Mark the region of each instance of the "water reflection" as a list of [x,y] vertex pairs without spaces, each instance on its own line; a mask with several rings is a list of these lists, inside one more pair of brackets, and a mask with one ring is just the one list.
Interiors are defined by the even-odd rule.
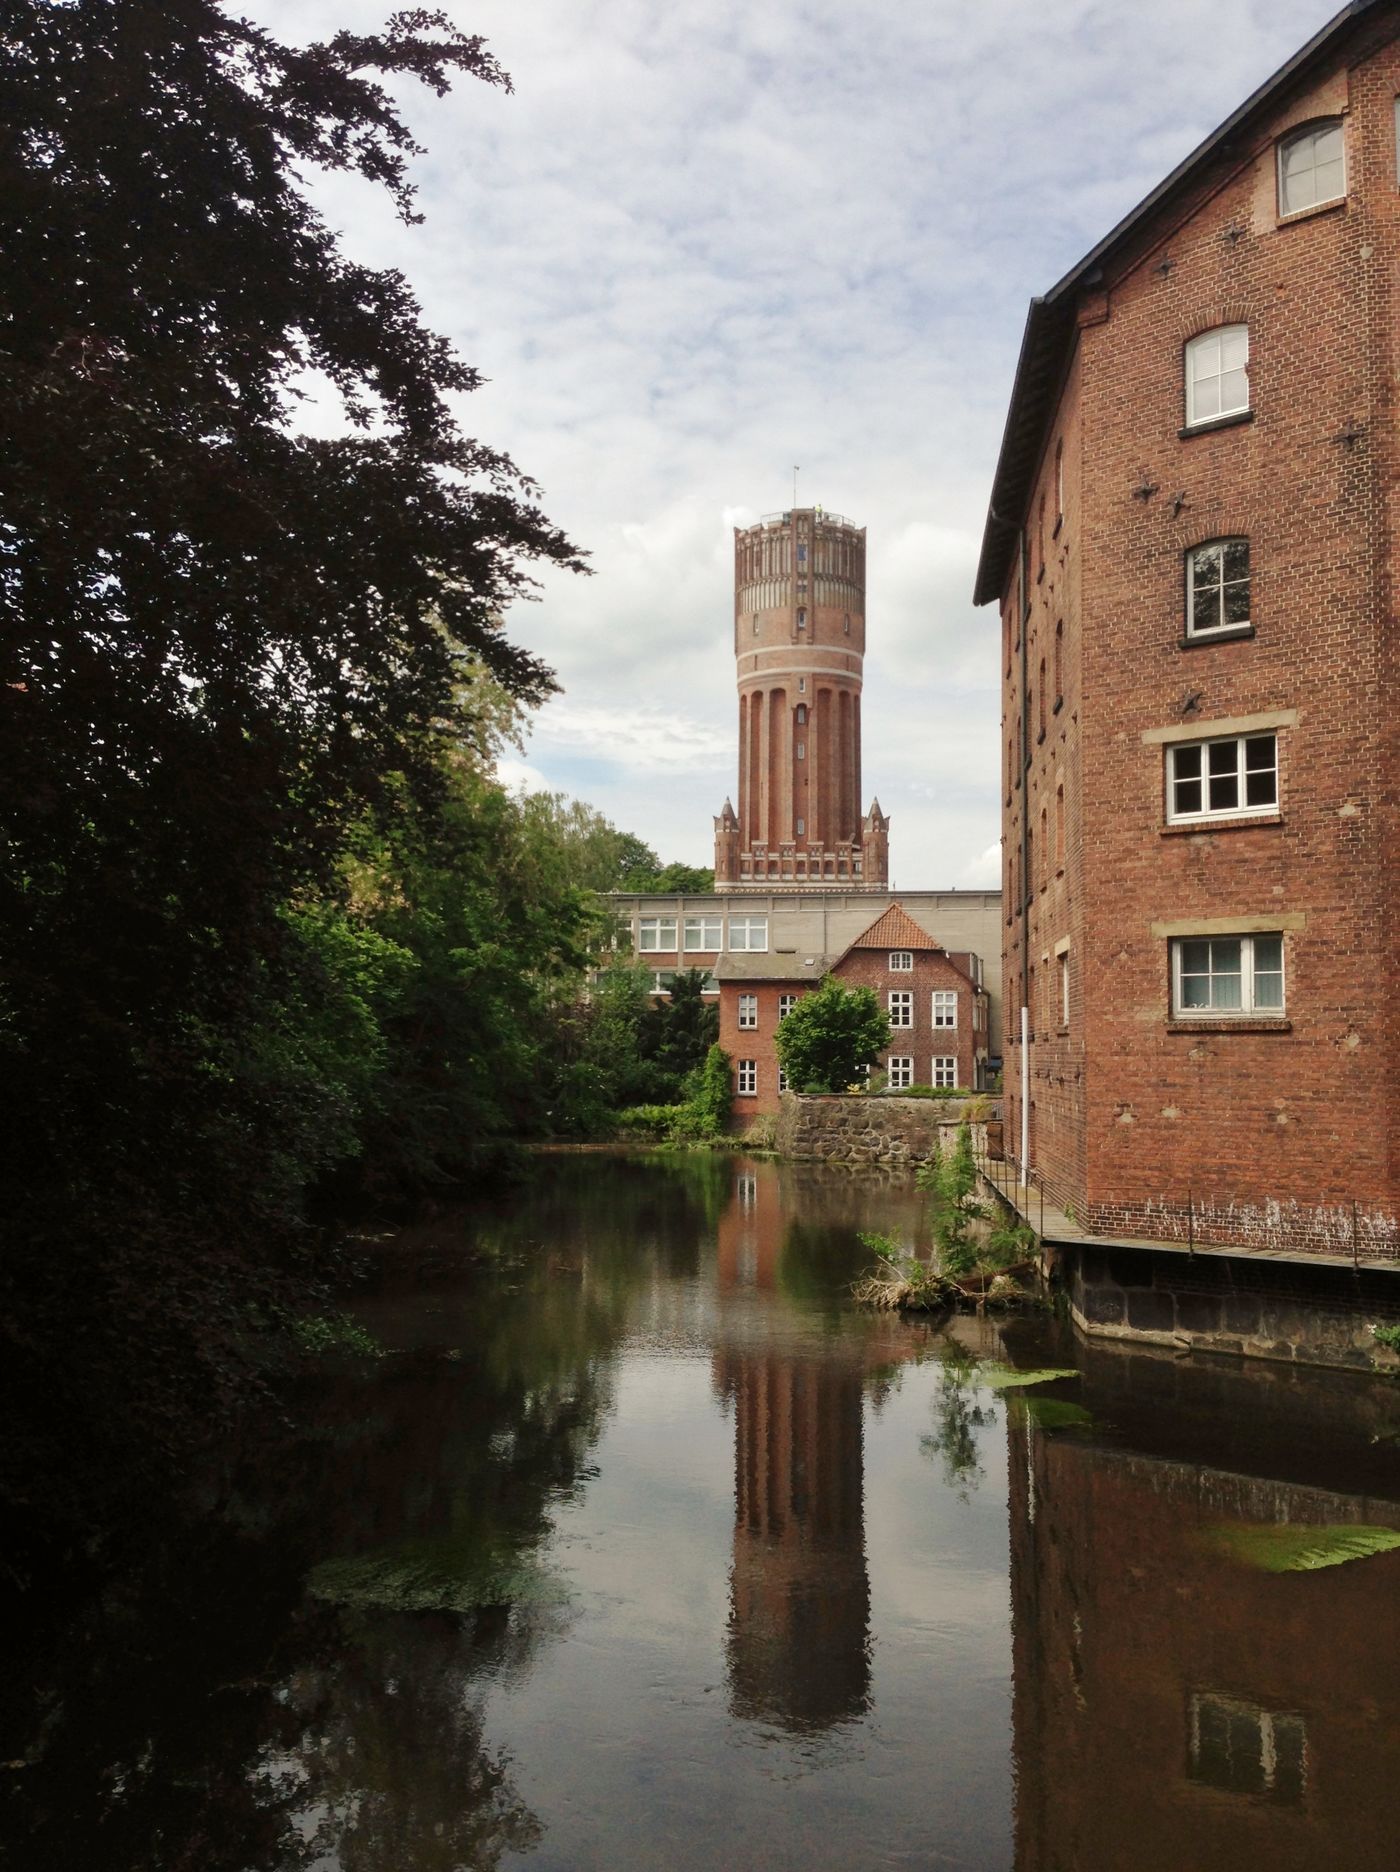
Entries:
[[1393,1764],[1400,1705],[1400,1653],[1394,1619],[1400,1557],[1393,1553],[1314,1571],[1272,1572],[1241,1557],[1270,1550],[1274,1530],[1400,1525],[1400,1474],[1378,1435],[1398,1408],[1392,1388],[1320,1374],[1222,1367],[1095,1349],[1085,1355],[1079,1397],[1096,1427],[1089,1435],[1046,1433],[1026,1408],[1009,1408],[1018,1872],[1113,1866],[1307,1872],[1343,1863],[1354,1872],[1394,1867],[1400,1800]]
[[[543,1163],[531,1189],[383,1242],[359,1312],[392,1354],[375,1365],[310,1376],[285,1433],[251,1450],[92,1607],[70,1612],[0,1683],[0,1866],[152,1872],[507,1872],[696,1872],[715,1866],[834,1872],[945,1865],[985,1872],[1155,1872],[1390,1868],[1400,1832],[1400,1779],[1388,1771],[1400,1720],[1399,1552],[1306,1574],[1266,1570],[1297,1556],[1273,1531],[1400,1527],[1400,1388],[1077,1346],[1051,1322],[919,1324],[852,1310],[845,1286],[864,1261],[857,1228],[922,1239],[922,1203],[910,1185],[718,1157]],[[1079,1378],[998,1397],[980,1373],[984,1359],[1079,1369]]]

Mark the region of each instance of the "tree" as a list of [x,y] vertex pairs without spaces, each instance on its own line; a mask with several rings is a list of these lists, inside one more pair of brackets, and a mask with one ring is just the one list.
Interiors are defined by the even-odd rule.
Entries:
[[[12,1117],[0,1148],[11,1250],[0,1273],[1,1360],[9,1398],[44,1397],[56,1449],[105,1487],[110,1427],[145,1431],[154,1473],[187,1426],[171,1395],[217,1403],[249,1318],[275,1305],[308,1269],[301,1194],[343,1146],[344,1128],[321,1074],[336,1049],[336,984],[291,911],[334,894],[348,829],[404,796],[428,813],[447,791],[443,756],[467,721],[473,672],[484,671],[512,698],[536,702],[553,687],[548,670],[502,634],[503,611],[531,589],[530,561],[582,568],[508,457],[460,431],[454,401],[480,380],[423,321],[403,276],[351,261],[306,198],[303,176],[348,169],[388,190],[406,222],[416,219],[406,165],[416,149],[394,97],[409,76],[441,95],[459,74],[510,88],[485,46],[422,8],[397,15],[383,33],[288,48],[216,0],[11,0],[0,56],[7,110],[0,169],[6,264],[0,288],[0,797],[6,861],[0,886],[0,1055]],[[341,403],[345,432],[326,440],[297,429],[298,400],[308,376]]]
[[659,1000],[652,1008],[643,1042],[647,1055],[676,1079],[678,1092],[681,1080],[703,1065],[708,1050],[718,1040],[719,1012],[716,998],[705,995],[706,970],[688,969],[675,973],[668,996]]
[[701,894],[714,890],[714,869],[704,869],[676,862],[661,866],[656,865],[654,854],[650,854],[653,861],[650,866],[640,866],[627,872],[618,888],[639,894]]
[[840,1091],[855,1082],[859,1074],[890,1042],[890,1026],[873,990],[863,987],[848,989],[829,977],[816,992],[802,997],[778,1026],[776,1037],[778,1057],[790,1085],[799,1090]]

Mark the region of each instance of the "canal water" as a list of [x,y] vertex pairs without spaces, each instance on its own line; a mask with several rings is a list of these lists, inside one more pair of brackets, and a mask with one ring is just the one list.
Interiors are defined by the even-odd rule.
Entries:
[[1080,1344],[1050,1314],[934,1323],[857,1312],[846,1289],[871,1258],[860,1229],[927,1247],[927,1215],[912,1184],[729,1157],[541,1157],[525,1191],[366,1244],[372,1273],[353,1310],[383,1354],[329,1360],[297,1398],[296,1430],[208,1484],[206,1516],[146,1560],[36,1677],[33,1746],[6,1766],[0,1866],[158,1872],[466,1872],[520,1866],[547,1872],[948,1868],[1058,1872],[1389,1870],[1400,1859],[1400,1390],[1393,1383]]

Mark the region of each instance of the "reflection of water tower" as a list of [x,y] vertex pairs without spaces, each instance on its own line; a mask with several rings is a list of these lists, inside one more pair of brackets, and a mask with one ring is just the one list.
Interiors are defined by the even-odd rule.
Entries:
[[728,1650],[730,1699],[735,1715],[799,1729],[823,1728],[861,1716],[869,1699],[869,1590],[863,1538],[862,1377],[858,1367],[832,1365],[824,1360],[761,1352],[721,1355],[720,1379],[736,1406],[736,1505]]
[[867,1705],[869,1689],[869,1593],[863,1538],[863,1365],[855,1351],[816,1356],[771,1344],[775,1314],[760,1301],[750,1323],[763,1326],[764,1343],[738,1345],[747,1322],[743,1294],[774,1293],[787,1225],[779,1181],[769,1170],[740,1171],[732,1199],[717,1228],[717,1288],[736,1304],[732,1342],[717,1354],[716,1380],[735,1405],[736,1501],[728,1654],[730,1698],[736,1715],[799,1729],[821,1728],[859,1716]]

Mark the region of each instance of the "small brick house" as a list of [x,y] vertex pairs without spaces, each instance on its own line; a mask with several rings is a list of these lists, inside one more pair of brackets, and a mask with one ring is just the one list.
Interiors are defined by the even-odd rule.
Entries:
[[777,1025],[801,996],[814,990],[829,976],[847,986],[873,988],[891,1022],[891,1044],[875,1063],[893,1088],[924,1084],[978,1090],[986,1085],[989,1042],[989,1002],[978,957],[970,952],[949,952],[899,905],[895,903],[840,953],[727,955],[714,966],[720,993],[720,1042],[734,1062],[735,1121],[777,1111],[785,1086],[776,1051]]

